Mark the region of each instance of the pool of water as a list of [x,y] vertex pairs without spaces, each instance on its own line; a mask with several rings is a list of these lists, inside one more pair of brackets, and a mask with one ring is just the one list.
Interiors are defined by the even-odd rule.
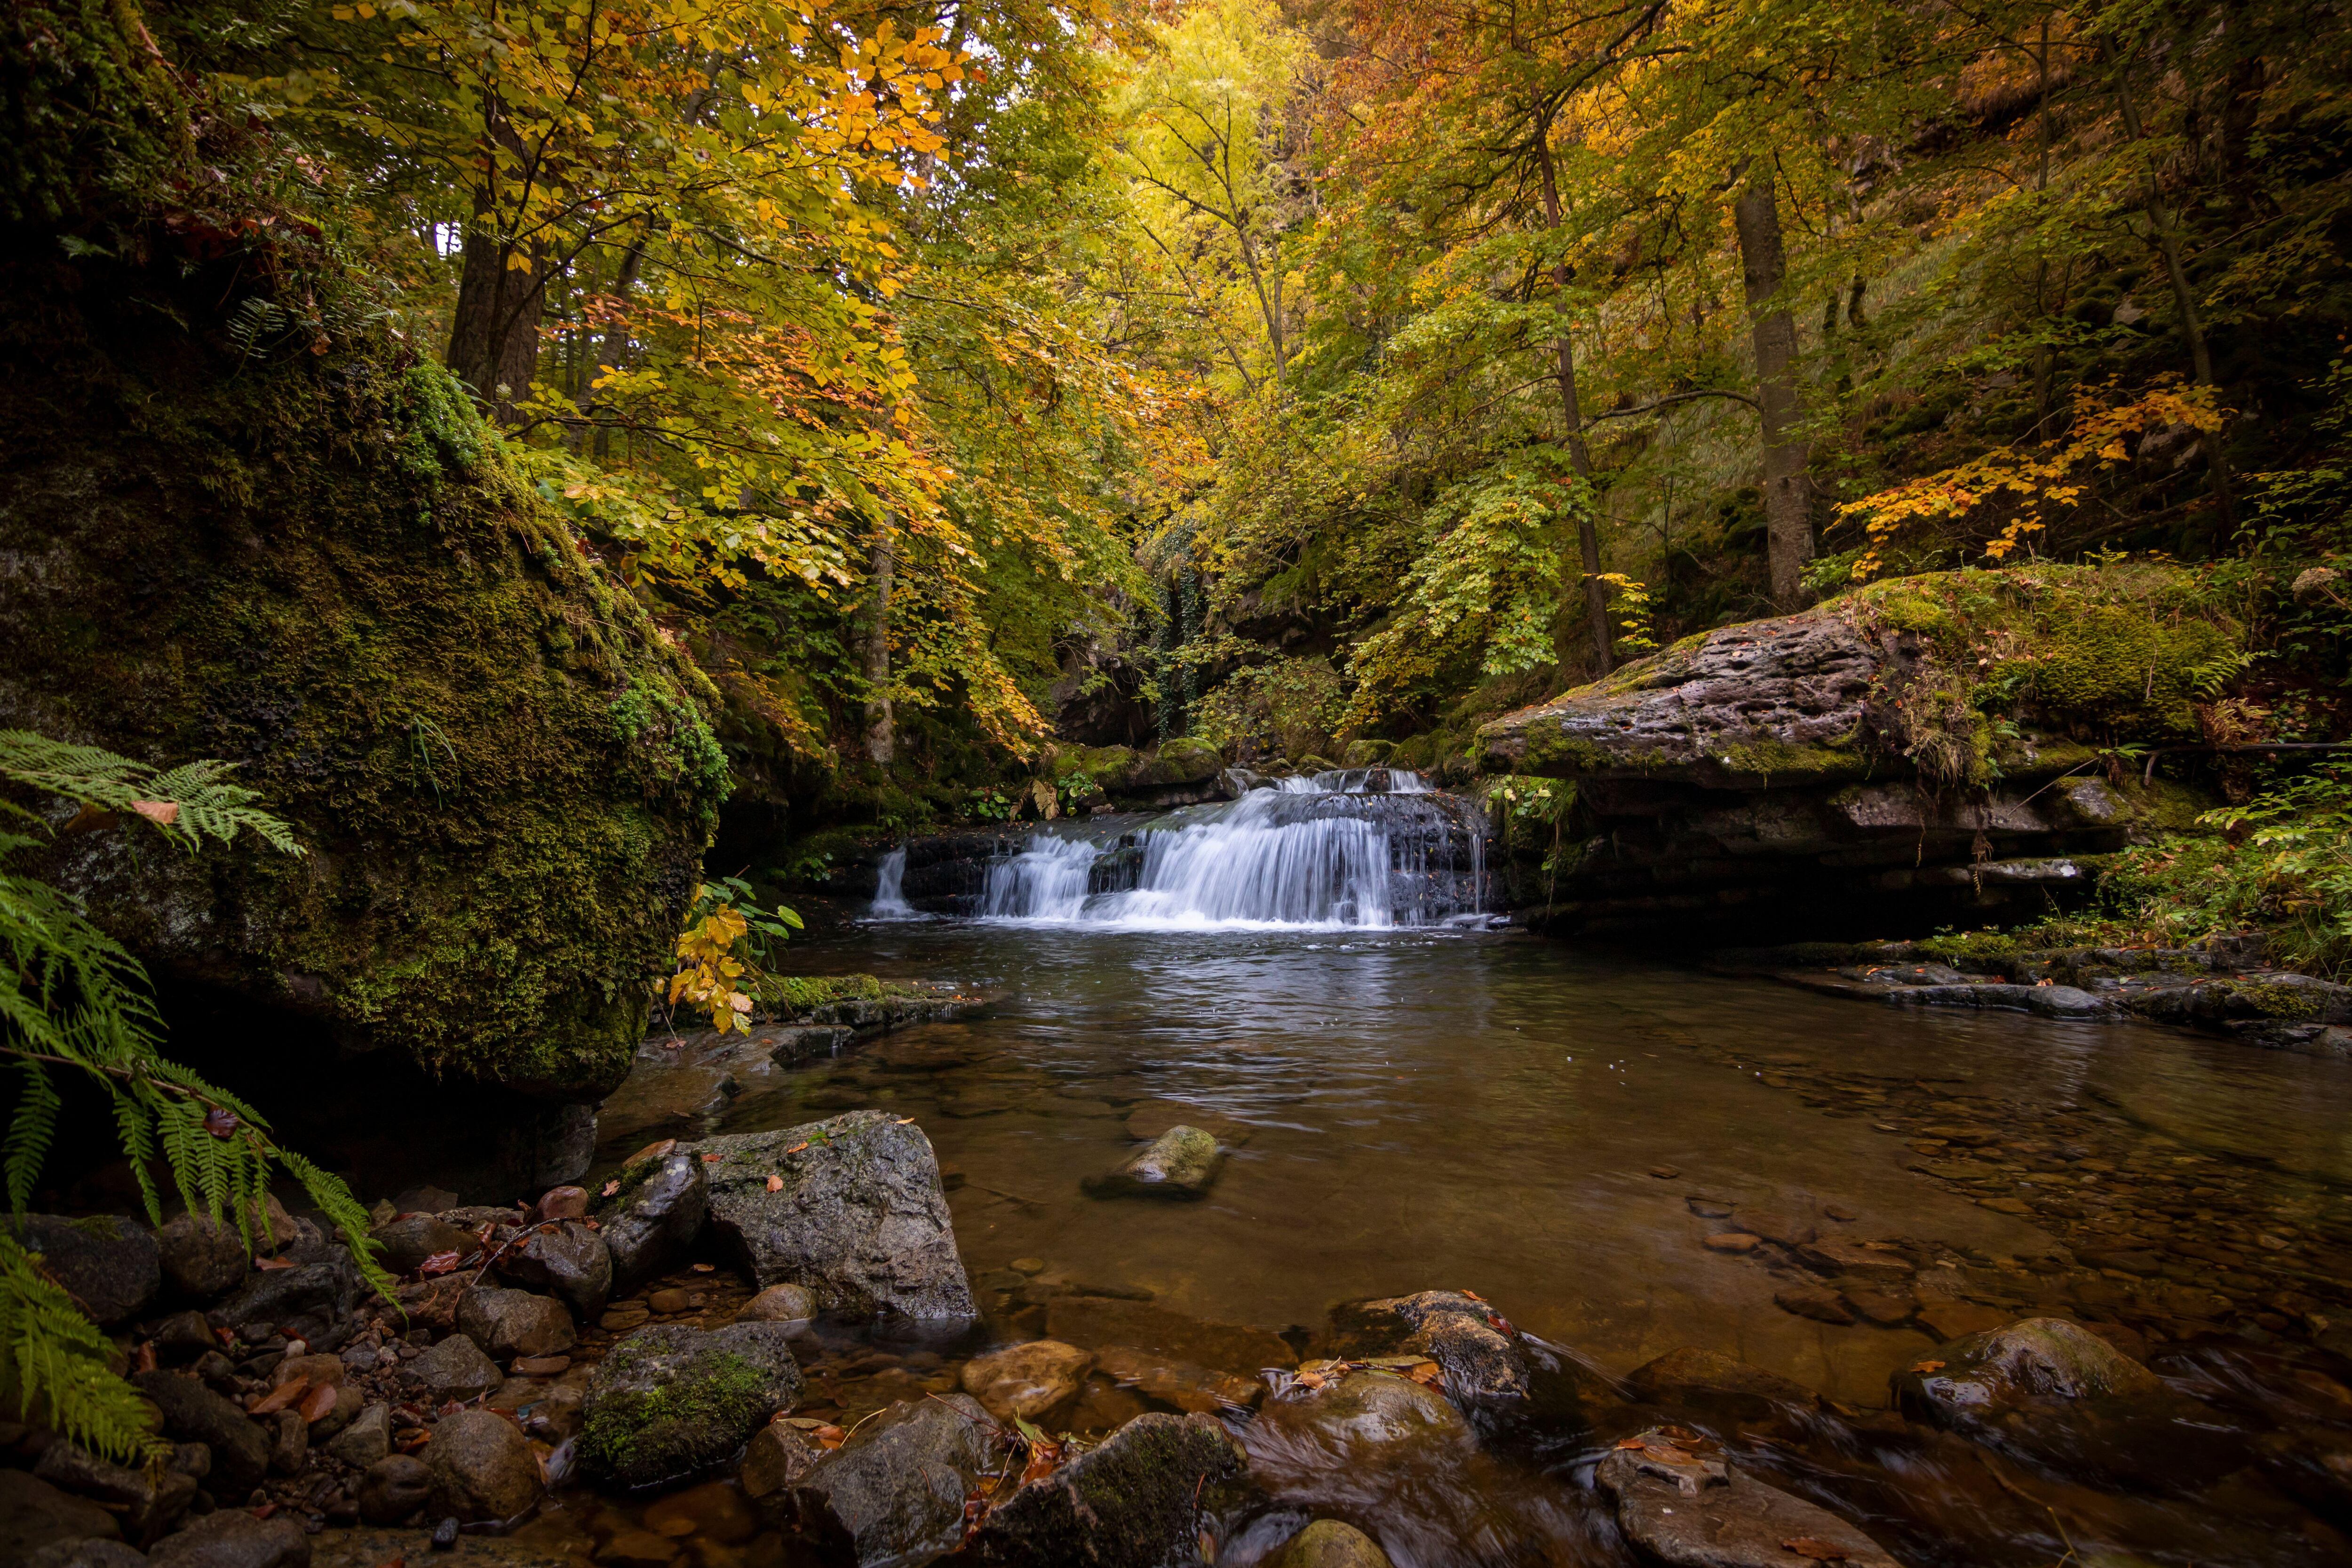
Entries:
[[[1799,1436],[1754,1436],[1766,1472],[1881,1524],[1920,1561],[2051,1563],[2082,1536],[2150,1561],[2336,1561],[2345,1541],[2311,1512],[2241,1477],[2215,1497],[2121,1500],[1936,1450],[1873,1448],[1889,1378],[1955,1334],[2038,1311],[2076,1317],[2199,1391],[2238,1390],[2247,1444],[2278,1420],[2273,1387],[2339,1385],[2352,1217],[2352,1063],[2279,1054],[2153,1027],[1890,1009],[1486,930],[1138,931],[988,921],[898,921],[794,946],[796,970],[952,981],[994,998],[977,1018],[903,1030],[814,1065],[740,1080],[733,1098],[675,1096],[663,1117],[624,1119],[603,1153],[611,1162],[656,1133],[764,1130],[874,1104],[918,1119],[951,1175],[957,1240],[993,1312],[976,1342],[1044,1331],[1005,1289],[1034,1274],[1302,1345],[1336,1302],[1440,1288],[1473,1289],[1604,1382],[1679,1346],[1715,1350],[1809,1384],[1847,1408]],[[1286,1481],[1304,1505],[1394,1514],[1384,1540],[1402,1562],[1623,1562],[1625,1550],[1558,1476],[1355,1495],[1360,1478]],[[1089,1196],[1084,1188],[1171,1118],[1215,1131],[1230,1151],[1209,1195],[1189,1204]],[[1819,1285],[1782,1246],[1721,1250],[1725,1235],[1882,1244],[1913,1271],[1864,1316],[1790,1307]],[[1474,1513],[1538,1554],[1444,1542],[1485,1539]]]

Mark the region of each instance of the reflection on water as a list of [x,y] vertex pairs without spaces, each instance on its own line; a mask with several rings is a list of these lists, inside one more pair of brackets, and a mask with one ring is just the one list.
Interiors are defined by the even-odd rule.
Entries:
[[[2054,1024],[2021,1016],[1894,1011],[1474,931],[1169,933],[919,922],[880,925],[795,951],[808,971],[945,979],[1003,998],[981,1020],[902,1031],[812,1068],[753,1077],[674,1127],[749,1131],[875,1104],[917,1118],[961,1183],[950,1194],[963,1257],[1017,1335],[1046,1331],[1043,1311],[1019,1316],[1027,1276],[1147,1296],[1156,1308],[1303,1341],[1339,1300],[1468,1287],[1592,1369],[1576,1375],[1588,1415],[1620,1407],[1610,1378],[1683,1345],[1714,1350],[1793,1378],[1853,1408],[1816,1412],[1787,1432],[1735,1419],[1722,1432],[1763,1473],[1909,1543],[1918,1561],[2050,1563],[2067,1549],[2053,1520],[2163,1561],[2325,1562],[2342,1542],[2274,1492],[2246,1483],[2218,1501],[2128,1500],[1990,1464],[1977,1448],[1883,1415],[1888,1378],[1955,1334],[2041,1310],[2081,1318],[2222,1404],[2243,1383],[2248,1411],[2346,1340],[2323,1282],[2343,1269],[2352,1067],[2144,1027]],[[1507,1485],[1484,1450],[1401,1456],[1399,1474],[1301,1460],[1303,1440],[1268,1427],[1247,1440],[1303,1510],[1392,1517],[1399,1562],[1626,1562],[1577,1481],[1592,1449],[1521,1461]],[[1181,1205],[1090,1198],[1080,1188],[1172,1119],[1212,1130],[1232,1151],[1207,1199]],[[1861,1268],[1823,1288],[1808,1258],[1833,1254]]]

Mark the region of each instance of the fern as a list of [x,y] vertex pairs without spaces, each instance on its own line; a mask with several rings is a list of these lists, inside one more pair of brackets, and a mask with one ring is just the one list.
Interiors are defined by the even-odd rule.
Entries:
[[[9,858],[45,841],[32,833],[0,830],[0,1058],[15,1058],[18,1102],[0,1142],[0,1174],[12,1212],[26,1208],[53,1139],[63,1100],[55,1075],[91,1083],[110,1098],[118,1141],[136,1176],[150,1221],[161,1223],[163,1208],[153,1169],[160,1158],[187,1210],[224,1222],[231,1215],[250,1247],[258,1205],[275,1170],[294,1178],[343,1235],[368,1281],[389,1300],[391,1282],[376,1264],[365,1213],[339,1179],[277,1142],[252,1107],[159,1053],[162,1026],[139,962],[57,888],[8,867]],[[138,1394],[108,1369],[110,1347],[15,1239],[0,1235],[0,1401],[42,1416],[86,1447],[126,1460],[147,1457],[154,1444]],[[83,808],[68,826],[130,825],[158,831],[190,852],[248,831],[283,853],[302,854],[288,825],[257,807],[256,793],[228,782],[229,764],[200,761],[163,772],[98,748],[67,744],[23,731],[0,731],[0,780],[63,798]],[[47,831],[47,820],[24,806],[0,800],[0,811]]]

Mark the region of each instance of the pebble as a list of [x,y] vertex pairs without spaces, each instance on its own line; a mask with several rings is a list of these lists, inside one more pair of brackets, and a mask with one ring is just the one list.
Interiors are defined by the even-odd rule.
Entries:
[[602,1314],[598,1321],[598,1327],[610,1331],[623,1331],[642,1326],[649,1321],[650,1313],[642,1307],[612,1309]]
[[444,1518],[434,1529],[430,1542],[433,1550],[443,1552],[454,1550],[457,1543],[459,1533],[459,1521],[453,1516]]
[[1774,1301],[1784,1310],[1799,1316],[1831,1324],[1848,1325],[1854,1321],[1854,1313],[1839,1293],[1820,1286],[1801,1285],[1788,1287],[1775,1293]]
[[1046,1266],[1044,1259],[1033,1257],[1026,1257],[1012,1260],[1010,1268],[1016,1272],[1033,1277],[1043,1272]]
[[511,1363],[511,1371],[520,1376],[535,1378],[557,1376],[569,1369],[572,1358],[567,1355],[552,1355],[518,1358]]
[[1702,1245],[1710,1251],[1730,1254],[1744,1254],[1751,1252],[1759,1245],[1759,1238],[1754,1235],[1743,1232],[1727,1232],[1703,1237]]
[[1831,1204],[1824,1206],[1822,1212],[1826,1217],[1838,1222],[1852,1222],[1860,1217],[1856,1212],[1840,1205]]
[[647,1298],[646,1305],[653,1313],[667,1315],[679,1314],[698,1310],[702,1304],[702,1296],[678,1288],[667,1288],[652,1291]]
[[1686,1198],[1687,1205],[1692,1213],[1701,1217],[1713,1218],[1729,1217],[1735,1205],[1729,1201],[1693,1194]]
[[1659,1164],[1649,1168],[1649,1173],[1652,1177],[1663,1180],[1672,1180],[1677,1178],[1681,1173],[1679,1167],[1669,1164]]

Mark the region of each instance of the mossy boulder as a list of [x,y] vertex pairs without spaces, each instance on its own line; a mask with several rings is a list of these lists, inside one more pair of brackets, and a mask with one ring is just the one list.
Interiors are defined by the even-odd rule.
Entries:
[[618,1342],[598,1365],[587,1386],[578,1458],[588,1478],[602,1484],[634,1489],[685,1479],[724,1462],[776,1414],[789,1410],[801,1395],[803,1378],[790,1347],[791,1325],[754,1321],[708,1331],[679,1323],[646,1328]]
[[709,688],[508,464],[455,381],[401,344],[338,331],[280,352],[240,353],[232,323],[262,305],[256,267],[156,252],[151,262],[67,258],[52,237],[0,240],[0,420],[13,459],[0,485],[0,560],[6,561],[12,633],[0,651],[0,722],[162,763],[223,757],[294,830],[308,853],[294,858],[246,843],[191,859],[110,831],[67,837],[47,868],[157,973],[169,1007],[200,997],[226,1033],[275,1034],[296,1054],[375,1052],[427,1071],[561,1100],[592,1100],[625,1076],[727,784],[727,764],[704,720]]
[[1205,741],[1180,736],[1162,742],[1156,752],[1143,759],[1122,783],[1125,787],[1194,784],[1213,778],[1224,764],[1220,752]]

